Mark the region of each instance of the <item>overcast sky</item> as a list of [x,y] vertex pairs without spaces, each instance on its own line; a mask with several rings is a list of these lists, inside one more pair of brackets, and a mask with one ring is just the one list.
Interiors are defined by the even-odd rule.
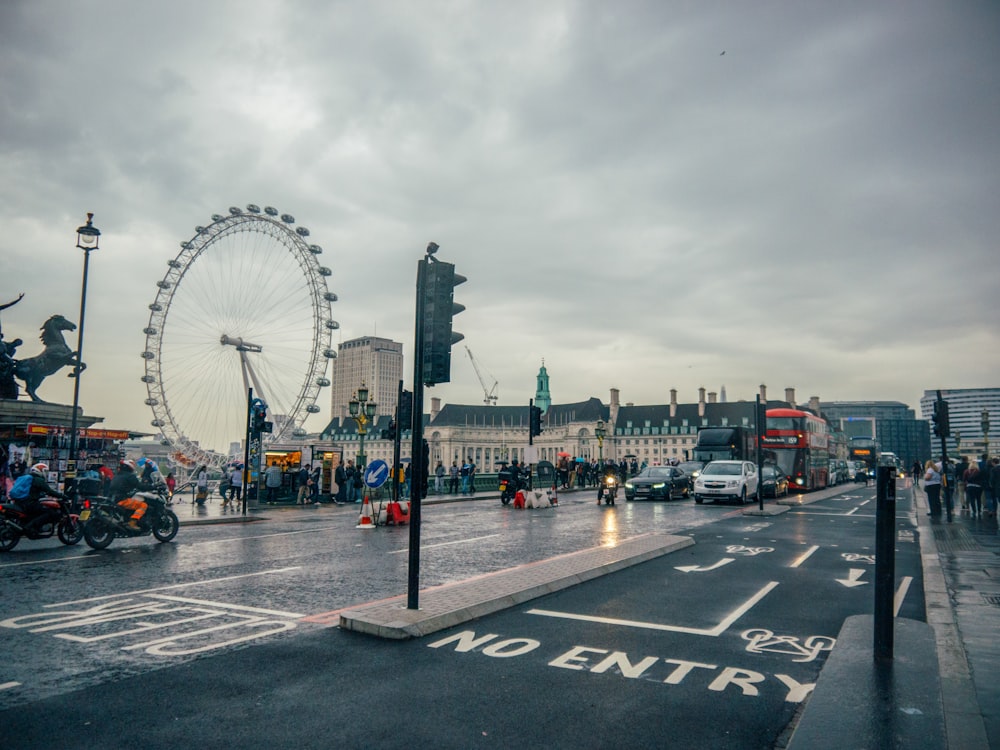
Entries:
[[[455,324],[482,367],[499,381],[500,404],[526,404],[544,358],[556,404],[608,396],[610,387],[637,404],[666,403],[673,387],[685,403],[725,386],[729,400],[752,399],[763,382],[776,399],[793,386],[800,400],[896,399],[916,407],[923,389],[1000,386],[1000,4],[993,2],[614,2],[510,1],[337,2],[332,0],[137,3],[132,0],[6,0],[0,4],[0,304],[24,291],[24,301],[0,314],[5,337],[25,339],[19,357],[39,353],[38,327],[53,312],[77,320],[83,259],[74,232],[91,210],[103,237],[90,265],[81,404],[111,427],[150,430],[141,352],[155,285],[196,227],[249,202],[291,213],[324,251],[340,341],[373,333],[403,342],[410,388],[416,266],[429,240],[470,280],[455,295],[467,308]],[[449,403],[482,403],[483,392],[462,344],[454,352],[451,383],[427,391]],[[39,389],[46,400],[71,403],[73,382],[59,373]],[[313,429],[330,415],[324,398]]]

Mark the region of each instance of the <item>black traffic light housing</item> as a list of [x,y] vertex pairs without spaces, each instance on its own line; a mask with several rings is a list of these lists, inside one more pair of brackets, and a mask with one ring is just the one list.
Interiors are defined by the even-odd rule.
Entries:
[[542,408],[532,405],[529,408],[529,414],[530,436],[539,436],[542,432],[541,420],[542,412]]
[[401,390],[398,407],[398,423],[401,427],[400,432],[412,429],[413,408],[412,410],[413,392],[406,390]]
[[429,386],[450,381],[451,345],[465,339],[463,335],[452,330],[453,316],[463,311],[465,307],[453,301],[454,287],[466,281],[466,277],[455,273],[454,264],[438,261],[429,255],[424,262],[423,284],[419,294],[421,306],[419,313],[422,323],[422,366],[423,384]]
[[939,400],[934,402],[934,412],[932,418],[934,425],[934,434],[938,437],[945,438],[950,436],[949,403],[944,400]]
[[397,432],[397,425],[396,421],[391,419],[387,429],[383,429],[381,436],[384,439],[391,440],[395,440]]
[[256,435],[263,433],[271,433],[273,428],[273,424],[267,421],[266,404],[259,399],[255,399],[252,407],[251,432]]

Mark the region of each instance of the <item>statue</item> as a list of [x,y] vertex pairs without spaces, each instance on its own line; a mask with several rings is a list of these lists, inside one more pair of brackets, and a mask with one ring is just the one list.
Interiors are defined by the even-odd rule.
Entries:
[[14,375],[24,382],[26,391],[33,401],[44,401],[37,396],[36,390],[45,378],[65,366],[74,367],[74,372],[69,374],[69,378],[75,376],[77,366],[81,372],[87,366],[78,360],[78,352],[71,350],[65,342],[62,331],[76,331],[76,325],[60,315],[53,315],[42,326],[40,339],[45,346],[43,352],[37,356],[21,360],[14,360]]
[[[16,399],[18,395],[18,387],[15,380],[14,370],[15,366],[14,355],[17,348],[24,342],[19,338],[9,341],[3,341],[2,327],[0,327],[0,398],[7,399]],[[16,304],[24,297],[22,292],[15,300],[0,306],[0,312]]]

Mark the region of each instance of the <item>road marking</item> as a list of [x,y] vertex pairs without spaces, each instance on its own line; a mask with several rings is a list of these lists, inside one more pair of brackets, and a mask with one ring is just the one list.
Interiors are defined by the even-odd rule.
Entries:
[[859,509],[859,507],[855,507],[846,513],[846,515],[852,515],[856,514]]
[[256,614],[286,617],[296,619],[306,617],[306,614],[274,610],[235,604],[181,597],[161,595],[151,595],[149,598],[160,600],[213,607],[223,607],[229,610],[236,610],[250,612]]
[[[484,536],[439,543],[427,545],[421,545],[421,550],[430,549],[458,544],[462,544],[500,536],[498,533]],[[400,554],[408,551],[409,547],[389,552],[388,554]]]
[[767,595],[772,590],[780,583],[772,580],[731,613],[713,628],[694,628],[681,626],[594,616],[538,609],[527,610],[527,614],[622,626],[654,630],[676,632],[717,637],[726,631],[729,627]]
[[138,590],[82,599],[68,601],[45,605],[49,608],[104,600],[129,596],[146,594],[161,591],[183,588],[190,586],[223,582],[300,570],[303,566],[290,567],[233,576],[202,580],[148,589]]
[[863,585],[867,585],[868,582],[859,580],[863,575],[865,571],[864,569],[851,568],[847,579],[834,579],[839,583],[849,588]]
[[93,556],[90,554],[77,556],[56,558],[41,560],[0,564],[0,569],[28,565],[37,565],[83,559],[89,559]]
[[9,689],[20,686],[22,683],[10,681],[12,682],[0,683],[0,690],[4,690]]
[[901,579],[899,588],[898,588],[894,598],[894,617],[897,616],[913,579],[909,575]]
[[696,565],[680,566],[675,566],[675,569],[684,572],[705,572],[714,570],[734,561],[735,561],[735,558],[723,558],[710,566],[705,567]]
[[790,565],[791,568],[796,568],[800,566],[813,554],[820,548],[818,545],[814,545],[794,561]]

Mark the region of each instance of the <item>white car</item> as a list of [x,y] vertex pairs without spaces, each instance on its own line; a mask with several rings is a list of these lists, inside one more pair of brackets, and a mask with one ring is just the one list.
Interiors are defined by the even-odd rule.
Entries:
[[697,504],[701,504],[706,500],[716,501],[722,499],[736,500],[742,504],[756,497],[759,485],[759,478],[756,465],[751,462],[735,460],[717,460],[706,464],[694,483],[694,499]]

